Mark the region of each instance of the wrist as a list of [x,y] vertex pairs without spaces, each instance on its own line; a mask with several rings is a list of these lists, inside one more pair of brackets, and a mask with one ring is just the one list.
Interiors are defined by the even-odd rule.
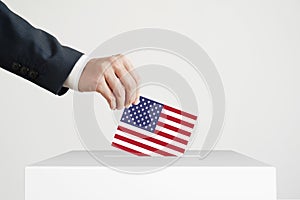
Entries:
[[86,55],[82,55],[78,60],[74,66],[71,72],[67,78],[64,83],[64,86],[74,90],[77,91],[79,91],[79,81],[83,71],[86,65],[89,60],[89,57]]

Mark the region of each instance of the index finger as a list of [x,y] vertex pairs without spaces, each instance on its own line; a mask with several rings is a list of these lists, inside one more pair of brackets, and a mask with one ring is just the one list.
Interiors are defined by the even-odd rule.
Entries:
[[139,90],[140,81],[140,77],[136,71],[135,70],[132,64],[129,59],[128,59],[124,56],[122,56],[122,60],[124,65],[127,70],[131,75],[135,81],[136,83],[136,98],[134,104],[138,104],[139,100],[140,93]]

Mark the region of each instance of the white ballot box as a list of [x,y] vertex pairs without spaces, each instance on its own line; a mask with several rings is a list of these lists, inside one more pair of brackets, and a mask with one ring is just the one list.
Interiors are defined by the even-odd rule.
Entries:
[[[93,152],[79,151],[72,151],[26,167],[25,172],[25,200],[123,200],[181,200],[185,199],[196,200],[276,200],[276,168],[241,154],[231,151],[213,151],[206,159],[200,160],[198,151],[189,151],[182,157],[176,160],[173,158],[149,157],[139,157],[119,151],[97,151]],[[167,167],[160,167],[163,163]],[[147,174],[144,170],[148,170]]]

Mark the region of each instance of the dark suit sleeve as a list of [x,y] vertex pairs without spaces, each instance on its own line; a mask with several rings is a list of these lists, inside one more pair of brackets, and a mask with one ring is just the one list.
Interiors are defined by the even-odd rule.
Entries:
[[67,92],[67,88],[63,87],[63,84],[77,61],[83,54],[71,48],[63,46],[51,35],[41,30],[35,28],[23,19],[8,9],[4,3],[0,1],[0,67],[1,67],[34,83],[57,95],[61,95]]

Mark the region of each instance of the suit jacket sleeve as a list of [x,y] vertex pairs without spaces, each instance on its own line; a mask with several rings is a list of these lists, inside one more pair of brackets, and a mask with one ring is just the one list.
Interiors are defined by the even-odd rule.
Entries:
[[63,87],[63,83],[67,78],[76,62],[81,56],[83,54],[71,48],[63,46],[51,35],[41,30],[37,29],[20,17],[8,9],[7,6],[0,1],[0,66],[5,69],[30,81],[40,86],[57,95],[61,95],[67,92],[68,88]]

